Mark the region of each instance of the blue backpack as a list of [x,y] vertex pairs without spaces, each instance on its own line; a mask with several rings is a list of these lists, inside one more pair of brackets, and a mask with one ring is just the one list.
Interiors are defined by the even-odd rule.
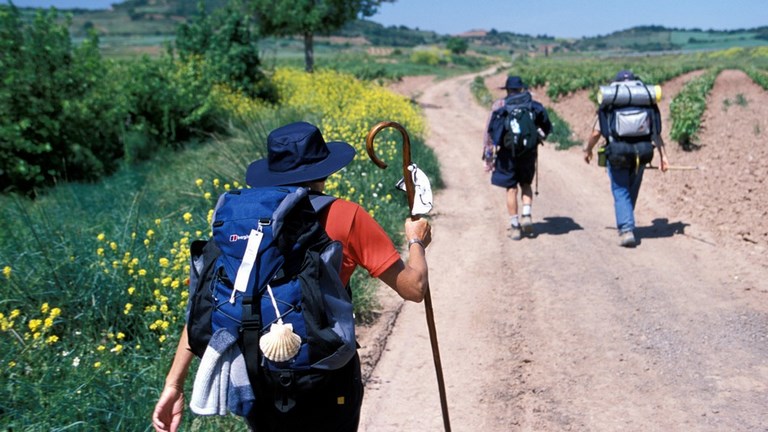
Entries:
[[[298,187],[266,187],[231,191],[221,195],[215,209],[212,224],[213,238],[207,241],[197,240],[191,246],[190,301],[187,323],[189,342],[192,352],[202,358],[213,334],[224,328],[237,338],[244,357],[249,379],[257,398],[261,396],[274,397],[277,408],[287,413],[295,404],[296,392],[305,391],[322,382],[323,373],[341,368],[351,360],[356,352],[353,310],[350,291],[342,283],[339,277],[342,259],[342,245],[328,237],[318,219],[318,214],[333,201],[333,197],[318,194],[311,197],[306,189]],[[269,333],[273,324],[289,325],[300,340],[297,353],[273,360],[260,349],[260,339]],[[279,382],[284,394],[275,397],[276,389],[262,388]]]

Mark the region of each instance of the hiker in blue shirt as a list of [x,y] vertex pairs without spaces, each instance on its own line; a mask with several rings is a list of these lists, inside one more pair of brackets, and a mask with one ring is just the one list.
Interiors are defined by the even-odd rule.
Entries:
[[[492,106],[483,142],[483,159],[486,171],[492,171],[491,178],[492,184],[506,189],[506,200],[509,219],[510,239],[520,240],[523,235],[533,236],[533,227],[531,211],[533,195],[531,186],[536,170],[538,144],[551,133],[552,127],[547,111],[539,102],[532,100],[527,88],[519,76],[509,76],[503,88],[507,90],[507,96],[496,100]],[[525,122],[513,120],[510,112],[524,111],[532,121]],[[513,136],[520,136],[517,140],[526,142],[527,146],[520,144],[520,148],[515,150],[516,145],[508,144]],[[518,216],[518,184],[521,190],[522,212]],[[532,126],[531,131],[526,131],[526,123]],[[526,133],[531,138],[525,139]]]
[[[619,109],[611,107],[598,109],[598,116],[590,136],[583,149],[585,162],[589,164],[593,157],[593,149],[601,137],[606,137],[606,166],[613,194],[616,225],[619,235],[619,246],[633,248],[638,244],[634,234],[635,222],[634,211],[640,188],[646,163],[650,162],[654,148],[658,150],[661,158],[659,168],[663,173],[669,169],[669,163],[661,133],[660,115],[655,102],[649,101],[649,114],[647,135],[625,138],[618,136],[615,130],[615,121],[611,114]],[[636,84],[643,85],[631,70],[622,70],[615,76],[612,85]],[[645,163],[638,155],[642,152],[647,159]],[[646,150],[639,150],[638,146],[645,146]],[[634,103],[628,107],[633,109]]]

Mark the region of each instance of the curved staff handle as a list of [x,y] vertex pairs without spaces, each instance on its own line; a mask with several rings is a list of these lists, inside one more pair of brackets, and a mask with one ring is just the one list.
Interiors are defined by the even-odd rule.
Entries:
[[[383,129],[387,127],[392,127],[398,130],[402,134],[403,142],[403,177],[407,193],[410,216],[412,220],[418,219],[418,216],[413,216],[412,211],[414,203],[415,189],[412,176],[408,168],[411,164],[410,147],[410,141],[407,132],[403,126],[398,123],[390,121],[384,121],[375,125],[369,132],[366,138],[366,149],[371,160],[380,168],[385,169],[388,165],[382,161],[376,156],[373,145],[375,136]],[[451,432],[444,379],[442,369],[431,297],[429,287],[426,288],[424,297],[426,317],[432,351],[438,385],[443,420],[445,432]]]
[[[371,160],[380,168],[384,169],[389,166],[376,156],[374,148],[374,137],[382,130],[388,127],[392,127],[396,129],[401,133],[403,141],[403,163],[402,167],[404,183],[406,187],[406,191],[409,209],[409,213],[413,209],[415,192],[415,188],[412,176],[408,168],[411,164],[410,145],[410,140],[407,132],[403,126],[398,123],[391,121],[382,121],[374,126],[369,132],[366,138],[366,150]],[[412,220],[418,219],[418,217],[411,215]]]

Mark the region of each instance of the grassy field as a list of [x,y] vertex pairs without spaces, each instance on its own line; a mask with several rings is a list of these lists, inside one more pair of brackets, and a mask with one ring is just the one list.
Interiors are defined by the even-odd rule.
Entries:
[[[228,189],[242,187],[244,170],[249,162],[264,155],[267,131],[287,122],[302,119],[317,123],[328,140],[344,140],[356,146],[359,155],[346,169],[328,179],[327,192],[359,203],[378,219],[398,245],[401,240],[400,230],[407,215],[405,195],[393,188],[401,170],[381,170],[367,160],[363,148],[368,129],[381,120],[396,120],[409,130],[412,140],[412,156],[440,187],[440,172],[433,154],[422,144],[425,127],[419,110],[404,98],[388,92],[381,87],[330,70],[309,75],[299,70],[278,69],[273,77],[284,95],[279,111],[247,106],[250,100],[233,94],[229,104],[248,117],[236,119],[227,136],[192,145],[183,152],[157,154],[150,162],[126,168],[97,184],[61,184],[32,201],[15,195],[0,196],[0,215],[7,225],[0,237],[0,368],[4,385],[0,391],[0,430],[46,431],[71,429],[81,431],[148,430],[150,413],[159,393],[183,323],[186,300],[190,241],[208,236],[211,212],[217,196]],[[368,276],[358,270],[352,283],[358,319],[364,320],[375,307]],[[400,156],[399,133],[387,130],[377,138],[377,154],[397,167]],[[210,421],[188,418],[185,430],[233,430],[238,422],[232,419]]]

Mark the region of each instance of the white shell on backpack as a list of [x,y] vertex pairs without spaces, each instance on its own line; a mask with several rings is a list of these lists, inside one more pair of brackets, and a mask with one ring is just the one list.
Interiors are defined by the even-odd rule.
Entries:
[[260,338],[259,345],[262,352],[267,359],[277,362],[284,362],[289,360],[295,356],[299,352],[301,341],[301,337],[293,332],[293,327],[291,323],[285,324],[278,322],[271,325],[269,332]]

